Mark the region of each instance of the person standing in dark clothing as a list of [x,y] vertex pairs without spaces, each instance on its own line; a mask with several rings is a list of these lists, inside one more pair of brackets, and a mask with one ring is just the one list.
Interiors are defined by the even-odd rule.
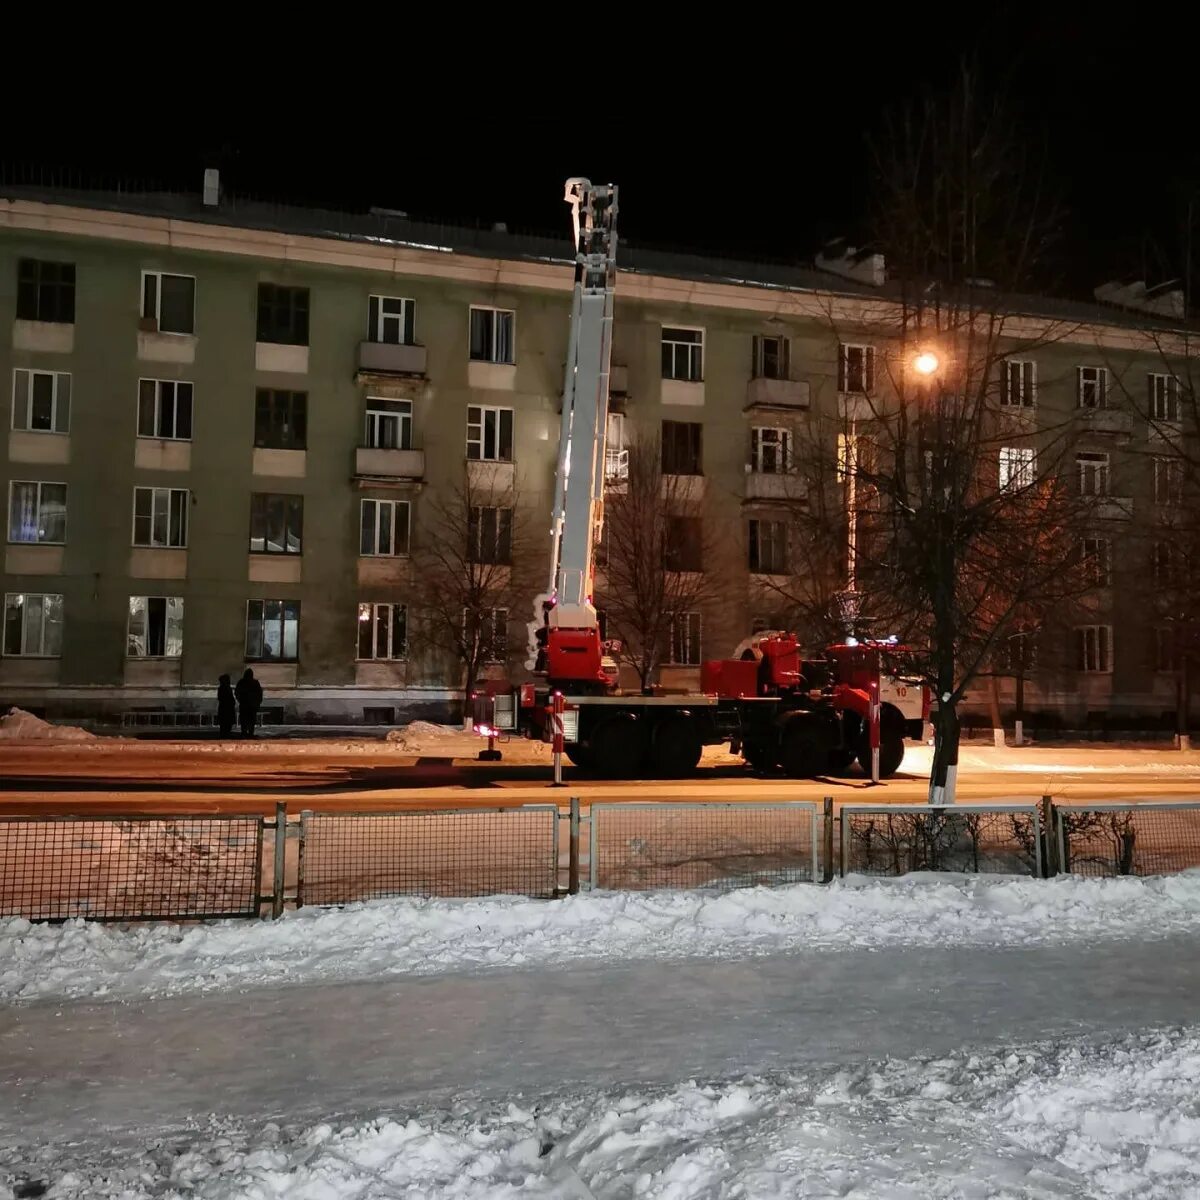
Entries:
[[235,697],[229,674],[222,674],[219,678],[219,683],[217,695],[217,718],[220,736],[224,738],[231,735],[235,721],[236,711]]
[[247,668],[235,688],[239,712],[241,733],[246,737],[254,737],[257,716],[263,697],[263,691],[252,670]]

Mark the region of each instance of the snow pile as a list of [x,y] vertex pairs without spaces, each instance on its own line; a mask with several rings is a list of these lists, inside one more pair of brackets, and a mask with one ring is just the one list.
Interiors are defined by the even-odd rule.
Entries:
[[1049,1044],[959,1051],[937,1059],[921,1058],[710,1083],[687,1082],[666,1089],[595,1091],[482,1105],[460,1099],[451,1110],[390,1113],[364,1123],[250,1127],[232,1121],[149,1141],[125,1151],[33,1144],[26,1150],[0,1151],[0,1180],[47,1183],[55,1200],[134,1200],[171,1194],[213,1200],[231,1197],[379,1200],[402,1196],[473,1198],[718,1200],[725,1197],[844,1196],[922,1200],[1123,1196],[1160,1200],[1200,1195],[1200,1037],[1191,1032],[1126,1037],[1107,1045]]
[[88,741],[97,740],[97,736],[79,727],[53,724],[45,721],[26,711],[14,706],[0,720],[0,740],[29,740]]
[[441,725],[419,719],[399,729],[389,730],[386,740],[409,752],[419,753],[432,745],[455,738],[464,738],[464,731],[461,726]]
[[1200,871],[1170,877],[1107,879],[1061,877],[1055,880],[918,875],[896,880],[846,880],[824,888],[806,885],[715,894],[698,891],[587,894],[552,902],[500,897],[475,900],[390,900],[333,910],[303,909],[275,922],[227,921],[194,926],[136,925],[126,928],[77,921],[38,926],[14,917],[0,921],[0,998],[161,995],[340,979],[356,979],[499,967],[522,967],[581,960],[748,956],[808,947],[843,949],[880,946],[1013,945],[1157,938],[1200,930]]

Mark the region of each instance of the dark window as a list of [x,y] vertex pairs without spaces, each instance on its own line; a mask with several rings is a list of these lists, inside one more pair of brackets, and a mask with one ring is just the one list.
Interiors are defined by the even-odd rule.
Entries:
[[404,659],[406,652],[407,609],[405,605],[392,603],[360,603],[358,607],[358,658],[362,660],[377,660]]
[[258,290],[257,340],[261,342],[296,345],[309,345],[309,292],[307,288],[260,283]]
[[512,510],[508,508],[486,507],[471,507],[469,521],[469,552],[473,561],[480,564],[511,564],[512,546]]
[[139,382],[138,437],[180,440],[190,440],[192,435],[192,384],[188,382],[165,380],[143,379]]
[[251,526],[249,547],[250,553],[285,554],[300,554],[302,549],[303,497],[296,495],[263,494],[257,493],[251,496]]
[[670,421],[662,421],[662,470],[664,474],[681,475],[702,475],[702,425],[697,423]]
[[661,340],[662,378],[669,379],[696,382],[703,380],[703,330],[682,328],[663,327]]
[[762,335],[754,337],[753,376],[759,378],[786,380],[789,376],[788,338],[781,336],[770,336]]
[[467,458],[473,460],[502,461],[507,462],[512,461],[513,409],[487,406],[468,406]]
[[307,393],[258,388],[256,395],[255,426],[255,447],[266,448],[302,450],[306,448],[306,421]]
[[748,563],[750,571],[761,574],[779,575],[787,573],[787,530],[785,522],[756,519],[751,519],[748,524]]
[[666,543],[664,547],[664,566],[668,571],[685,572],[697,572],[703,570],[703,528],[700,518],[673,516],[668,518]]
[[192,335],[194,329],[195,277],[154,272],[143,272],[142,318],[154,321],[158,332]]
[[849,344],[840,344],[839,349],[838,372],[838,390],[842,393],[870,393],[874,386],[874,348],[870,346]]
[[410,345],[414,344],[414,329],[415,303],[410,299],[372,295],[369,299],[369,324],[368,339],[372,342]]
[[157,487],[135,487],[133,542],[134,546],[186,548],[189,490]]
[[477,361],[510,364],[515,361],[513,331],[514,313],[509,310],[471,307],[470,312],[470,359]]
[[20,259],[18,265],[17,319],[72,324],[75,318],[75,265],[71,263],[50,262],[32,259]]
[[298,629],[300,606],[299,601],[275,600],[250,600],[247,604],[245,655],[247,659],[258,660],[296,661],[298,657]]

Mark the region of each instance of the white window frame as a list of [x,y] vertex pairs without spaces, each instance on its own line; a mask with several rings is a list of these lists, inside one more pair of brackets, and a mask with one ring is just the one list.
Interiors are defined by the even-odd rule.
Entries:
[[[515,437],[515,411],[512,407],[489,405],[468,405],[467,417],[466,456],[469,461],[502,462],[512,462]],[[508,417],[509,429],[509,452],[507,457],[501,456],[502,430],[505,413]],[[488,413],[495,417],[493,445],[489,454],[487,443],[486,430]],[[478,414],[478,420],[472,421],[472,413]]]
[[1002,446],[999,451],[998,466],[999,487],[1001,491],[1020,491],[1032,486],[1035,481],[1037,469],[1036,448],[1025,446]]
[[[875,348],[872,344],[858,343],[839,343],[838,374],[837,379],[839,393],[845,395],[866,395],[874,391],[875,375]],[[851,351],[862,353],[861,373],[863,386],[859,388],[850,388],[851,376]]]
[[[703,327],[676,324],[661,327],[660,356],[662,348],[671,347],[671,368],[669,373],[664,369],[662,373],[662,379],[684,382],[703,382],[705,365],[706,332]],[[681,341],[668,337],[668,332],[699,333],[698,341]],[[678,368],[681,352],[687,364],[687,373],[679,374]]]
[[[140,548],[186,549],[188,544],[188,531],[190,512],[190,490],[185,488],[135,486],[133,500],[131,545]],[[138,494],[142,492],[151,492],[149,540],[137,541]],[[181,504],[180,540],[172,541],[172,511],[176,503]],[[155,530],[156,518],[164,512],[167,530],[165,540],[156,540]]]
[[[69,434],[72,383],[70,372],[51,371],[33,368],[14,368],[13,377],[11,428],[17,431],[44,434]],[[32,421],[35,377],[48,376],[51,380],[51,429],[33,429]],[[25,394],[23,423],[19,423],[18,384],[23,376],[25,383]]]
[[1076,626],[1075,630],[1076,670],[1087,674],[1112,674],[1113,650],[1112,626],[1104,624]]
[[[515,327],[516,310],[487,305],[473,304],[469,306],[468,325],[468,356],[470,361],[485,362],[502,365],[514,365],[516,340]],[[491,356],[475,358],[471,353],[471,326],[474,312],[490,313],[492,322],[491,339]],[[500,315],[506,315],[509,319],[509,358],[499,357],[499,340],[496,327],[497,321]]]
[[[243,648],[246,661],[255,662],[265,661],[272,662],[299,662],[299,637],[302,612],[302,606],[299,600],[269,598],[255,598],[247,600],[246,604]],[[286,633],[288,606],[294,607],[295,615],[295,654],[289,657],[282,653],[277,657],[268,656],[264,653],[250,654],[248,645],[251,608],[255,604],[263,606],[260,621],[261,650],[265,650],[266,644],[265,630],[267,625],[266,607],[269,603],[279,605],[279,630],[281,652],[286,645]]]
[[[748,519],[747,528],[747,561],[749,571],[754,574],[780,576],[788,574],[789,558],[789,546],[787,521],[765,517],[753,517]],[[772,533],[767,542],[773,552],[769,557],[773,560],[769,567],[763,565],[764,553],[763,527],[771,527]],[[759,565],[752,563],[756,541],[758,550]]]
[[[141,273],[141,289],[139,304],[142,318],[155,320],[155,331],[168,336],[195,337],[195,322],[196,276],[174,271],[144,270]],[[161,318],[162,296],[162,281],[165,276],[192,280],[192,294],[191,329],[184,331],[163,329]],[[149,278],[155,279],[153,299],[153,312],[146,312],[146,285]]]
[[[356,633],[356,661],[369,662],[392,662],[403,661],[407,658],[408,640],[408,604],[389,602],[360,602],[358,606],[358,625]],[[397,610],[402,614],[403,630],[401,646],[396,654],[394,621]],[[382,609],[386,614],[384,627],[387,644],[387,653],[380,653],[380,638],[379,617]],[[371,654],[364,656],[362,652],[362,628],[363,624],[369,624]]]
[[1170,424],[1180,423],[1180,382],[1177,376],[1166,373],[1148,373],[1148,391],[1150,418],[1154,422]]
[[[668,662],[664,665],[691,667],[699,666],[703,657],[702,634],[702,617],[700,611],[691,610],[670,613],[669,630]],[[684,644],[679,639],[681,619],[684,623],[684,635],[689,653],[693,647],[694,640],[695,660],[691,661],[690,657],[676,656],[675,651]]]
[[[185,438],[176,433],[167,435],[157,432],[161,427],[164,404],[164,392],[170,387],[174,415],[173,426],[177,431],[179,424],[180,387],[188,388],[187,399],[189,414],[189,429],[194,429],[194,385],[191,381],[162,379],[144,377],[139,379],[135,417],[135,431],[138,438],[149,440],[191,442],[193,438],[191,431]],[[156,433],[146,434],[141,432],[141,416],[142,388],[144,384],[154,385],[153,407],[153,423]]]
[[[413,404],[411,400],[374,396],[366,396],[366,403],[364,443],[368,449],[412,449],[413,421]],[[394,446],[383,445],[380,433],[385,424],[396,422],[397,432]],[[378,405],[405,406],[396,408],[383,408]]]
[[[403,557],[409,554],[411,530],[411,503],[406,500],[364,498],[360,502],[359,557]],[[380,511],[384,506],[391,509],[391,517],[386,547],[381,548]],[[363,550],[363,532],[368,512],[372,513],[370,542],[375,548],[369,551]],[[400,525],[401,514],[403,518],[403,529]]]
[[[183,641],[184,598],[177,596],[130,596],[127,624],[126,658],[176,660],[182,657]],[[163,644],[161,653],[152,653],[149,648],[150,634],[150,607],[152,602],[161,602],[163,607]],[[139,653],[135,648],[134,620],[140,606],[141,636],[144,650]]]
[[[67,484],[61,481],[12,479],[9,483],[9,496],[7,538],[9,544],[30,545],[65,545],[66,516],[69,492]],[[15,490],[20,485],[36,486],[35,514],[39,530],[42,523],[43,491],[49,487],[59,487],[63,489],[64,501],[63,536],[61,540],[44,539],[40,537],[32,539],[14,539],[12,525],[13,509]]]
[[[512,506],[496,505],[472,505],[468,515],[468,552],[471,560],[475,565],[492,566],[511,566],[513,557],[513,529],[515,514]],[[485,557],[485,536],[492,531],[484,528],[486,520],[493,524],[496,535],[494,542],[488,541],[486,545],[495,545],[496,557]],[[501,554],[505,521],[501,514],[507,513],[507,554]],[[495,518],[485,518],[484,513],[495,513]]]
[[[3,623],[0,627],[0,651],[6,657],[59,658],[62,654],[62,640],[65,623],[65,606],[62,594],[48,593],[13,592],[5,594]],[[60,614],[57,648],[47,649],[46,600],[57,600]],[[8,621],[9,611],[14,602],[18,602],[21,609],[20,644],[17,650],[8,650]],[[27,622],[28,601],[40,600],[36,648],[29,647],[29,630]]]
[[1107,588],[1112,586],[1112,542],[1110,538],[1097,536],[1087,536],[1082,538],[1080,547],[1081,559],[1089,584],[1094,587]]
[[1037,403],[1037,364],[1035,360],[1027,359],[1006,359],[1004,363],[1004,376],[1001,400],[1002,406],[1012,408],[1035,408]]
[[[785,427],[773,426],[754,426],[751,430],[751,471],[757,474],[787,474],[792,469],[792,432]],[[775,459],[775,465],[769,467],[765,465],[769,456]]]
[[1076,453],[1076,470],[1080,497],[1100,498],[1109,496],[1111,484],[1110,473],[1111,466],[1109,453],[1092,451]]
[[[415,325],[416,301],[410,297],[388,296],[371,293],[368,300],[368,314],[369,340],[377,344],[416,345],[416,330]],[[399,337],[394,339],[383,336],[388,322],[399,322]],[[376,317],[373,328],[370,319],[371,301],[377,301]],[[384,312],[385,304],[400,305],[401,312]],[[410,327],[411,341],[404,338],[406,327]]]
[[1178,459],[1164,456],[1156,456],[1153,460],[1153,485],[1154,501],[1157,506],[1172,508],[1180,506],[1182,502],[1182,491],[1183,473],[1182,464]]
[[[1080,365],[1076,368],[1077,377],[1076,400],[1077,408],[1088,410],[1100,410],[1107,409],[1109,373],[1107,368],[1102,366]],[[1088,388],[1093,388],[1095,403],[1085,403],[1085,396]]]
[[[790,378],[790,344],[787,334],[756,334],[753,341],[753,360],[754,378],[786,380]],[[764,370],[766,358],[764,345],[768,342],[779,342],[781,351],[780,358],[783,373],[779,375],[767,375]]]

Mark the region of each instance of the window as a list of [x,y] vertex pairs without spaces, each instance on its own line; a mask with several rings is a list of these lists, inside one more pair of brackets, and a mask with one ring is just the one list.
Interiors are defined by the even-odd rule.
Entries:
[[1036,362],[1029,360],[1008,360],[1003,365],[1003,385],[1001,403],[1006,406],[1027,408],[1036,406]]
[[1110,626],[1102,625],[1080,626],[1075,630],[1076,640],[1076,669],[1083,672],[1096,673],[1111,672],[1112,631]]
[[1174,673],[1178,668],[1175,630],[1172,626],[1155,628],[1155,671]]
[[473,460],[499,461],[512,462],[513,420],[513,409],[479,406],[468,406],[467,437],[467,458]]
[[146,487],[135,487],[134,499],[133,545],[144,547],[164,547],[185,548],[187,544],[187,528],[189,491],[185,489]]
[[157,332],[189,335],[194,332],[195,277],[155,272],[142,272],[142,318],[154,321]]
[[754,472],[769,474],[781,474],[789,471],[791,459],[790,431],[780,428],[754,427],[751,432],[751,467]]
[[1081,540],[1081,564],[1086,584],[1091,587],[1111,587],[1111,542],[1108,538],[1088,537]]
[[469,551],[472,561],[479,564],[504,565],[511,563],[512,522],[512,509],[495,507],[471,507],[468,528]]
[[192,411],[193,385],[189,382],[149,379],[141,379],[139,383],[138,406],[138,437],[190,441],[192,436]]
[[469,355],[471,360],[495,363],[510,364],[514,363],[514,311],[472,306],[470,310],[470,342]]
[[297,345],[309,345],[309,289],[302,287],[291,287],[260,282],[258,286],[257,324],[257,342]]
[[669,516],[667,520],[663,559],[664,570],[676,572],[699,572],[703,570],[703,524],[699,517]]
[[1171,542],[1159,540],[1153,543],[1151,549],[1151,571],[1154,584],[1161,587],[1172,585],[1176,580],[1177,559],[1174,546]]
[[618,482],[627,480],[629,475],[629,452],[627,446],[626,415],[619,413],[608,412],[606,420],[605,470],[605,483]]
[[179,597],[152,597],[137,596],[129,598],[129,611],[127,645],[127,657],[179,658],[182,654],[183,636],[183,599]]
[[251,523],[249,553],[284,554],[302,554],[303,497],[298,495],[254,493],[251,497]]
[[695,666],[700,664],[701,619],[699,612],[680,612],[671,614],[669,634],[670,641],[668,661],[673,665]]
[[1032,447],[1001,447],[999,453],[999,486],[1002,491],[1016,491],[1032,486],[1036,473],[1036,450]]
[[697,423],[670,421],[662,421],[662,473],[670,475],[702,475],[702,425]]
[[365,445],[377,449],[398,449],[407,450],[412,448],[412,402],[407,400],[396,400],[374,397],[367,397]]
[[357,657],[361,660],[401,660],[406,656],[407,610],[404,604],[384,603],[360,603],[358,607],[358,642]]
[[75,318],[75,264],[52,262],[32,259],[20,259],[18,265],[17,318],[23,320],[72,324]]
[[487,610],[480,614],[480,627],[478,632],[484,660],[490,663],[501,663],[507,660],[508,652],[508,610],[503,608]]
[[288,600],[249,600],[247,604],[245,655],[248,660],[296,661],[298,657],[298,631],[300,612],[300,602]]
[[408,501],[363,499],[361,503],[360,524],[360,554],[364,556],[391,556],[407,554],[409,549],[410,506]]
[[3,654],[11,656],[60,657],[62,650],[63,616],[63,595],[15,593],[6,595],[3,640]]
[[874,387],[874,347],[865,345],[841,344],[839,348],[838,375],[838,391],[842,393],[870,393]]
[[753,338],[753,354],[752,373],[755,378],[785,380],[789,378],[789,343],[787,337],[759,335]]
[[17,431],[69,433],[71,378],[70,373],[23,369],[14,369],[12,427]]
[[261,448],[301,450],[306,449],[307,407],[307,393],[270,389],[257,389],[255,413],[255,446]]
[[373,342],[410,345],[414,344],[415,302],[410,299],[372,295],[369,299],[369,317],[368,340]]
[[1098,409],[1106,407],[1108,372],[1106,367],[1078,366],[1077,371],[1077,403],[1080,408]]
[[9,542],[21,543],[61,544],[65,542],[67,484],[27,481],[12,481],[10,485],[9,506]]
[[700,382],[703,377],[703,329],[663,327],[661,348],[662,358],[662,378],[694,382]]
[[1148,377],[1148,392],[1150,416],[1154,422],[1176,422],[1180,420],[1179,379],[1169,374],[1150,373]]
[[1079,494],[1084,497],[1100,497],[1107,496],[1109,491],[1109,455],[1102,453],[1080,453],[1076,457],[1079,487]]
[[759,519],[750,519],[748,533],[749,568],[752,573],[778,575],[787,574],[787,528],[785,522]]
[[1156,457],[1153,461],[1154,500],[1157,505],[1175,507],[1182,503],[1182,463],[1177,459],[1161,457]]

